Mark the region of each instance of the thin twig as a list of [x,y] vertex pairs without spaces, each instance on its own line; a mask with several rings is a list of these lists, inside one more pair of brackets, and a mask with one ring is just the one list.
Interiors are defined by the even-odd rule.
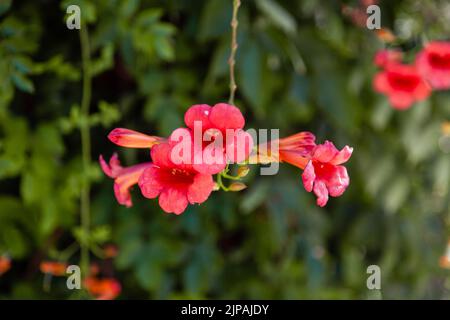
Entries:
[[234,73],[235,65],[235,58],[238,46],[237,41],[238,14],[238,10],[240,6],[241,2],[240,0],[233,0],[233,10],[231,24],[232,31],[231,42],[231,49],[230,56],[228,62],[229,66],[230,80],[229,88],[230,88],[229,104],[234,104],[234,100],[235,94],[237,87],[235,79],[235,71]]
[[83,233],[80,245],[81,249],[81,268],[83,276],[87,274],[89,266],[89,247],[87,241],[90,228],[90,191],[89,170],[91,159],[91,143],[89,123],[88,119],[89,115],[89,110],[91,99],[91,82],[92,78],[91,71],[90,55],[89,38],[87,25],[83,24],[80,30],[80,42],[82,55],[83,77],[83,88],[81,106],[81,113],[84,120],[80,126],[82,150],[82,159],[84,178],[81,193],[81,225]]

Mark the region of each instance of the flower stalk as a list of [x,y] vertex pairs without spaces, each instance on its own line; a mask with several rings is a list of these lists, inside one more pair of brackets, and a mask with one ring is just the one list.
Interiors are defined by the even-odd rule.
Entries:
[[[83,238],[80,244],[81,250],[81,269],[85,272],[81,273],[84,275],[87,271],[89,267],[89,245],[87,240],[90,228],[90,180],[89,176],[91,159],[91,141],[89,123],[88,121],[83,121],[80,126],[82,153],[82,163],[84,174],[84,176],[81,193],[81,227],[83,231]],[[84,120],[89,118],[89,110],[91,99],[91,84],[92,80],[90,54],[89,36],[88,33],[87,25],[83,24],[80,30],[80,42],[82,58],[82,67],[83,71],[82,88],[81,114]]]
[[231,40],[231,49],[230,56],[228,60],[230,77],[230,82],[229,86],[230,90],[230,94],[228,103],[234,106],[234,100],[235,94],[237,87],[235,79],[235,58],[238,47],[237,40],[238,14],[238,10],[240,6],[241,2],[240,0],[233,0],[233,8],[231,24],[232,31]]

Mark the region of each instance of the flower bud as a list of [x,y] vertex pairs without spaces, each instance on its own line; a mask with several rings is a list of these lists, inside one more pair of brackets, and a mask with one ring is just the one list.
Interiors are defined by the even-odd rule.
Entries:
[[232,182],[234,183],[230,184],[229,189],[231,191],[236,192],[246,189],[247,187],[244,183],[238,182]]
[[250,168],[247,166],[243,166],[239,167],[237,174],[238,177],[241,178],[247,176],[248,172],[249,174]]

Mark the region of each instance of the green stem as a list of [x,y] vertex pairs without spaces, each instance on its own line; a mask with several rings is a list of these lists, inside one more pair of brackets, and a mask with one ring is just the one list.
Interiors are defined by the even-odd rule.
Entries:
[[217,176],[217,182],[218,184],[221,188],[222,189],[227,192],[228,191],[230,190],[224,185],[222,181],[222,176],[220,172]]
[[223,177],[227,179],[234,180],[240,180],[241,178],[237,176],[233,176],[229,175],[226,173],[223,173],[221,174],[222,176]]
[[62,261],[66,262],[78,249],[79,247],[77,242],[75,242],[73,243],[62,251],[59,255],[59,260]]
[[90,193],[89,168],[91,160],[91,145],[90,130],[88,121],[89,115],[89,109],[91,98],[91,74],[90,51],[88,30],[87,25],[83,24],[80,30],[80,41],[82,57],[83,77],[83,88],[81,106],[81,114],[83,120],[80,127],[81,134],[82,154],[82,160],[84,175],[83,183],[81,193],[81,225],[83,232],[83,239],[80,244],[81,248],[81,270],[84,277],[89,267],[89,249],[87,241],[90,228]]
[[238,20],[237,16],[239,7],[241,3],[240,0],[233,0],[233,10],[231,24],[232,31],[231,42],[231,49],[230,56],[228,60],[230,77],[230,82],[229,87],[230,89],[229,104],[234,104],[234,98],[237,87],[235,79],[235,74],[234,70],[235,64],[235,58],[238,46],[237,41],[237,34]]

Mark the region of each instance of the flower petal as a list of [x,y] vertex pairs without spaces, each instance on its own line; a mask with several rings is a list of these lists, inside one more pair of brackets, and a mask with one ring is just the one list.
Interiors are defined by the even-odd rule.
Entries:
[[317,197],[317,202],[316,200],[317,205],[321,207],[325,206],[328,201],[328,191],[325,184],[326,183],[321,180],[317,180],[319,181],[315,181],[314,186],[314,192]]
[[140,177],[145,170],[151,166],[151,163],[142,163],[122,169],[119,175],[115,178],[114,191],[116,198],[119,203],[128,207],[132,206],[131,196],[129,191],[131,187],[138,183]]
[[388,83],[387,73],[385,72],[380,72],[376,74],[374,78],[373,83],[374,90],[381,93],[385,93],[389,92],[390,88],[389,81]]
[[346,168],[343,166],[336,166],[330,178],[326,181],[326,185],[329,192],[330,196],[335,197],[341,196],[349,185],[350,181]]
[[353,150],[354,149],[348,146],[345,146],[339,153],[335,155],[335,157],[329,162],[334,165],[339,165],[348,161],[352,154]]
[[169,213],[173,213],[178,215],[184,212],[188,204],[188,200],[185,191],[175,188],[165,188],[161,193],[159,197],[159,205],[165,212]]
[[207,174],[197,174],[194,178],[193,183],[189,186],[187,196],[188,200],[191,204],[198,203],[202,203],[207,200],[212,191],[214,186],[214,182],[212,176]]
[[160,169],[154,166],[151,166],[145,170],[140,176],[138,182],[141,192],[144,197],[152,199],[157,197],[163,189],[163,185],[161,183],[159,179],[159,171]]
[[154,164],[155,165],[159,167],[165,168],[174,166],[171,160],[171,155],[172,147],[168,144],[170,143],[160,143],[162,144],[155,145],[151,150],[151,157]]
[[150,148],[154,145],[164,141],[164,139],[160,137],[154,136],[150,136],[136,131],[123,128],[116,128],[109,133],[108,138],[114,143],[120,146],[132,148]]
[[303,156],[304,156],[310,153],[316,145],[315,142],[315,137],[313,133],[307,132],[300,132],[293,135],[283,138],[279,140],[279,150],[285,150],[294,151]]
[[314,181],[316,177],[313,164],[312,161],[309,161],[305,168],[305,169],[302,174],[302,178],[303,184],[307,192],[311,192],[313,188],[314,182]]
[[339,152],[332,142],[331,142],[327,140],[324,144],[318,145],[316,147],[313,152],[313,158],[318,161],[324,163],[331,161],[338,153]]
[[99,162],[103,172],[108,176],[112,178],[113,178],[117,177],[121,170],[123,169],[118,158],[118,157],[117,153],[114,153],[111,157],[108,165],[101,154],[99,157]]
[[131,195],[128,188],[118,183],[114,183],[114,192],[116,199],[118,203],[127,207],[131,207],[132,205]]
[[232,163],[239,163],[247,159],[251,153],[254,145],[252,136],[247,132],[240,129],[235,131],[232,139],[227,136],[226,139],[227,144],[226,147],[226,151],[227,159]]
[[404,93],[406,92],[396,92],[391,94],[389,97],[389,101],[392,106],[396,109],[400,110],[404,110],[410,108],[414,102],[414,96],[410,94]]
[[209,118],[210,121],[214,127],[224,132],[227,129],[242,129],[245,124],[245,120],[240,110],[235,106],[224,103],[217,103],[211,110]]
[[216,174],[224,170],[227,164],[227,160],[222,148],[217,148],[213,150],[205,150],[209,153],[218,153],[210,163],[206,162],[204,156],[205,155],[204,151],[197,154],[197,159],[201,159],[200,163],[193,163],[193,169],[200,173],[205,174]]
[[402,52],[398,50],[391,50],[385,49],[377,52],[374,59],[374,63],[378,66],[381,67],[385,67],[389,65],[391,63],[400,62],[402,59]]
[[184,118],[184,119],[186,126],[193,130],[194,130],[194,122],[197,121],[201,121],[202,123],[202,131],[203,131],[212,127],[209,118],[211,111],[212,107],[206,104],[197,104],[199,105],[194,105],[189,108],[186,112]]
[[288,163],[301,169],[305,169],[305,168],[309,161],[309,158],[299,155],[297,152],[288,150],[280,150],[279,153],[279,159],[283,162]]

